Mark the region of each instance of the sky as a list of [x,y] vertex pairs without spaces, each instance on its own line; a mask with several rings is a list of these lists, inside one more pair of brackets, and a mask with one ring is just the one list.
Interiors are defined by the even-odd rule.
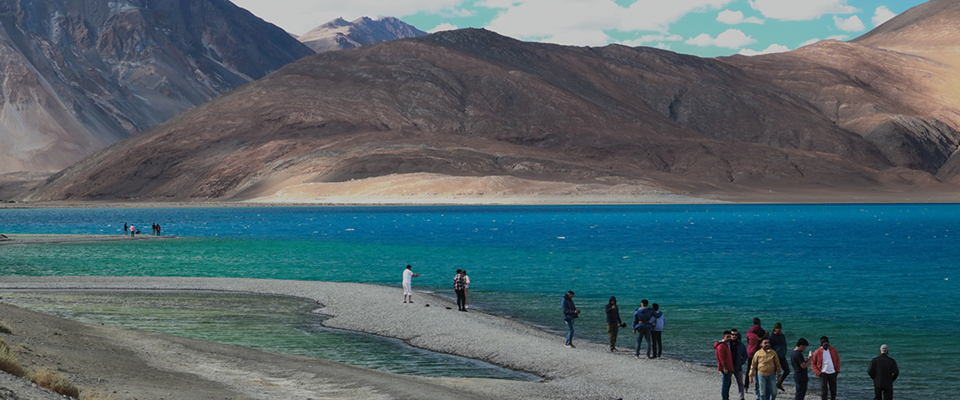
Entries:
[[387,16],[395,17],[428,32],[465,28],[484,28],[516,39],[578,46],[603,46],[609,44],[656,47],[681,53],[710,57],[738,54],[753,55],[792,50],[825,39],[848,40],[860,36],[898,14],[926,1],[922,0],[268,0],[232,0],[238,5],[294,34],[300,35],[330,20],[341,17],[349,21],[365,16],[376,18]]

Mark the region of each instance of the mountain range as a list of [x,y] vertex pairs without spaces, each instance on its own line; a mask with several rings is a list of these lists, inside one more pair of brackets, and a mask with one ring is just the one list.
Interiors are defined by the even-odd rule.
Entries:
[[314,52],[278,28],[225,0],[0,0],[0,72],[3,97],[0,102],[0,173],[19,171],[58,171],[108,145],[167,120],[183,111],[266,75],[293,61]]
[[552,182],[584,187],[630,185],[658,188],[696,196],[773,191],[795,193],[956,191],[960,173],[960,127],[957,55],[960,33],[950,27],[960,22],[960,3],[935,0],[912,9],[852,42],[824,41],[791,52],[752,57],[736,56],[707,59],[650,48],[614,45],[592,48],[521,42],[483,30],[469,28],[305,57],[266,77],[185,112],[160,125],[114,145],[54,176],[27,197],[31,201],[80,200],[239,200],[260,198],[293,188],[307,191],[315,185],[428,174],[463,178],[508,177],[531,182]]
[[351,22],[339,18],[324,24],[297,38],[303,43],[318,53],[335,50],[349,49],[396,39],[411,38],[422,36],[426,33],[394,17],[385,17],[374,20],[368,17],[363,17]]

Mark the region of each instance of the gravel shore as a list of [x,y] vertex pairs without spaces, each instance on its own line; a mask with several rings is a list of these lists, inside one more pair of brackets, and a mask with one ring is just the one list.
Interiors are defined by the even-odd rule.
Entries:
[[[720,376],[710,368],[668,359],[634,359],[630,348],[611,354],[606,345],[578,342],[575,349],[564,348],[563,338],[520,322],[476,311],[458,312],[450,301],[416,291],[413,304],[402,304],[400,288],[348,283],[216,278],[98,277],[0,277],[0,289],[55,290],[97,289],[118,290],[198,290],[229,291],[301,297],[318,301],[318,312],[334,317],[323,322],[326,326],[400,339],[416,347],[485,361],[505,367],[535,374],[543,378],[541,382],[456,378],[421,378],[382,373],[330,362],[249,350],[230,350],[233,346],[211,344],[146,332],[126,331],[108,327],[92,326],[97,329],[131,333],[106,335],[119,347],[130,349],[151,368],[219,383],[226,392],[223,396],[189,398],[237,398],[237,394],[250,398],[421,398],[580,399],[712,399],[718,396]],[[322,365],[330,370],[326,372],[311,371],[312,365]],[[327,379],[331,371],[338,371],[336,380]],[[374,377],[383,377],[379,384],[370,380]],[[622,342],[630,343],[628,333]],[[172,395],[166,398],[188,398]],[[353,392],[337,392],[352,388]]]

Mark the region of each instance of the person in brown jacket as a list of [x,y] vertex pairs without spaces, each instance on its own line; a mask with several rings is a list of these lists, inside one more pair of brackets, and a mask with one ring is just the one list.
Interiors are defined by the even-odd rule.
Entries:
[[771,347],[769,338],[764,338],[761,342],[761,347],[754,355],[751,361],[751,365],[746,380],[748,386],[750,377],[756,374],[759,385],[759,391],[758,398],[761,400],[775,400],[777,392],[776,384],[779,374],[783,370],[780,361],[779,355]]
[[827,400],[828,387],[830,394],[830,400],[836,400],[837,386],[837,377],[840,370],[840,362],[837,350],[831,346],[828,337],[824,336],[821,339],[821,347],[816,350],[810,358],[811,367],[815,375],[819,377],[821,382],[821,400]]

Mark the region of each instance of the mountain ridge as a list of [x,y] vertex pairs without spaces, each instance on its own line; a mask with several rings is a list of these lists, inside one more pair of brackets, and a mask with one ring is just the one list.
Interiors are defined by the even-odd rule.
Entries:
[[321,25],[296,38],[318,53],[329,51],[353,48],[377,43],[385,41],[422,36],[426,33],[394,17],[384,17],[374,20],[365,16],[351,22],[338,18]]

